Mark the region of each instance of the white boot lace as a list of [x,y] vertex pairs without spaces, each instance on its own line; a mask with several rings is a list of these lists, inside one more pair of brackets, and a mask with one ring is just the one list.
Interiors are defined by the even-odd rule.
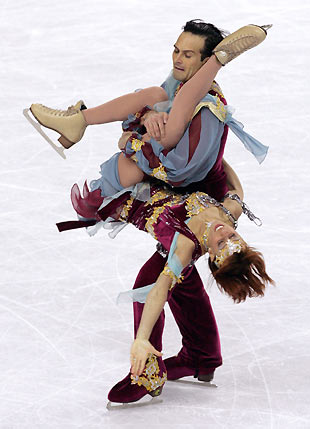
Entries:
[[63,117],[70,116],[77,114],[79,111],[79,109],[75,108],[73,105],[68,107],[68,109],[67,110],[53,109],[43,105],[41,105],[43,109],[44,110],[50,114],[55,116],[59,116]]

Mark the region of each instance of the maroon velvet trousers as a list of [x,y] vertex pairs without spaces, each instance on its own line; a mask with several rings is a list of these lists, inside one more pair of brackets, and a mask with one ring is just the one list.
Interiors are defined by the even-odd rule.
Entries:
[[[168,303],[181,333],[182,337],[182,347],[178,355],[185,361],[187,365],[196,369],[197,373],[205,374],[210,372],[210,369],[214,369],[222,364],[222,361],[219,336],[217,327],[210,301],[197,270],[195,266],[189,268],[185,274],[184,279],[181,284],[176,284],[172,291],[168,294]],[[156,251],[151,258],[147,261],[141,269],[134,284],[134,289],[142,287],[155,282],[163,269],[168,258],[162,256]],[[162,351],[162,337],[164,326],[165,315],[163,309],[152,331],[150,338],[150,342],[158,351]],[[134,310],[134,334],[136,335],[142,315],[144,304],[136,302],[133,304]]]

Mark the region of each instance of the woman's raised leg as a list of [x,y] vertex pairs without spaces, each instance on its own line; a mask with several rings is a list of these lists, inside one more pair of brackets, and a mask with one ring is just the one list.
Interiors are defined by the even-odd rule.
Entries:
[[133,114],[140,111],[147,105],[152,106],[158,102],[165,101],[168,99],[167,95],[163,88],[154,86],[149,88],[143,89],[137,92],[127,94],[114,99],[96,107],[87,109],[82,111],[85,120],[88,125],[108,123],[108,122],[121,121],[125,120],[129,114]]
[[199,102],[208,92],[217,73],[222,66],[213,54],[206,63],[197,71],[195,75],[184,84],[174,99],[173,103],[165,129],[165,137],[161,140],[161,144],[166,148],[171,148],[175,146],[182,136],[191,118],[195,108]]
[[[152,105],[158,102],[167,100],[167,95],[163,88],[159,87],[150,87],[137,92],[128,94],[117,98],[95,108],[81,110],[80,107],[81,102],[64,110],[52,109],[41,104],[32,104],[30,109],[37,122],[47,128],[57,131],[60,135],[59,141],[66,150],[82,139],[87,126],[93,124],[101,124],[116,121],[121,121],[127,118],[130,113],[133,114],[141,110],[147,105]],[[38,130],[48,142],[47,136]],[[31,118],[27,119],[37,128],[36,124],[31,122]]]

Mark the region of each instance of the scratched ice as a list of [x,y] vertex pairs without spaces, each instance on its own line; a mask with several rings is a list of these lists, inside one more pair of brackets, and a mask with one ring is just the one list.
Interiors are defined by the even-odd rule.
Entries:
[[[310,5],[304,1],[274,1],[224,0],[220,2],[182,1],[100,1],[2,0],[0,7],[1,32],[0,47],[1,200],[0,379],[0,428],[54,429],[139,427],[184,428],[310,428],[309,269],[309,118],[309,43]],[[172,46],[186,20],[199,17],[231,31],[246,23],[275,24],[264,44],[225,67],[218,78],[228,100],[236,109],[235,116],[246,125],[246,129],[271,148],[266,160],[260,167],[231,134],[225,155],[243,179],[246,202],[265,223],[261,229],[242,218],[239,231],[264,253],[270,275],[276,280],[278,286],[269,288],[265,297],[235,305],[210,284],[206,261],[200,260],[198,266],[206,281],[220,330],[224,363],[216,372],[214,388],[195,383],[193,378],[166,384],[160,401],[149,406],[113,411],[106,410],[108,390],[127,374],[129,349],[132,338],[132,311],[130,305],[115,306],[115,298],[119,291],[130,288],[139,269],[156,246],[150,237],[129,226],[113,241],[103,232],[91,239],[83,231],[57,232],[54,222],[75,218],[68,197],[72,183],[97,176],[99,163],[114,153],[120,130],[118,123],[88,128],[82,142],[67,152],[67,161],[60,158],[22,116],[22,109],[37,101],[61,109],[82,98],[89,107],[138,88],[161,84],[170,70]],[[164,338],[164,356],[174,355],[181,346],[178,330],[168,309]]]

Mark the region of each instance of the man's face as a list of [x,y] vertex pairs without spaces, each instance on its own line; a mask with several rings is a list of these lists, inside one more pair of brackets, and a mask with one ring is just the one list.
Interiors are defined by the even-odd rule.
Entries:
[[173,63],[173,77],[178,80],[184,82],[190,79],[200,68],[207,60],[208,58],[201,62],[201,51],[203,50],[204,44],[205,39],[198,35],[193,34],[189,32],[182,32],[176,42],[174,46],[175,48],[172,55]]

